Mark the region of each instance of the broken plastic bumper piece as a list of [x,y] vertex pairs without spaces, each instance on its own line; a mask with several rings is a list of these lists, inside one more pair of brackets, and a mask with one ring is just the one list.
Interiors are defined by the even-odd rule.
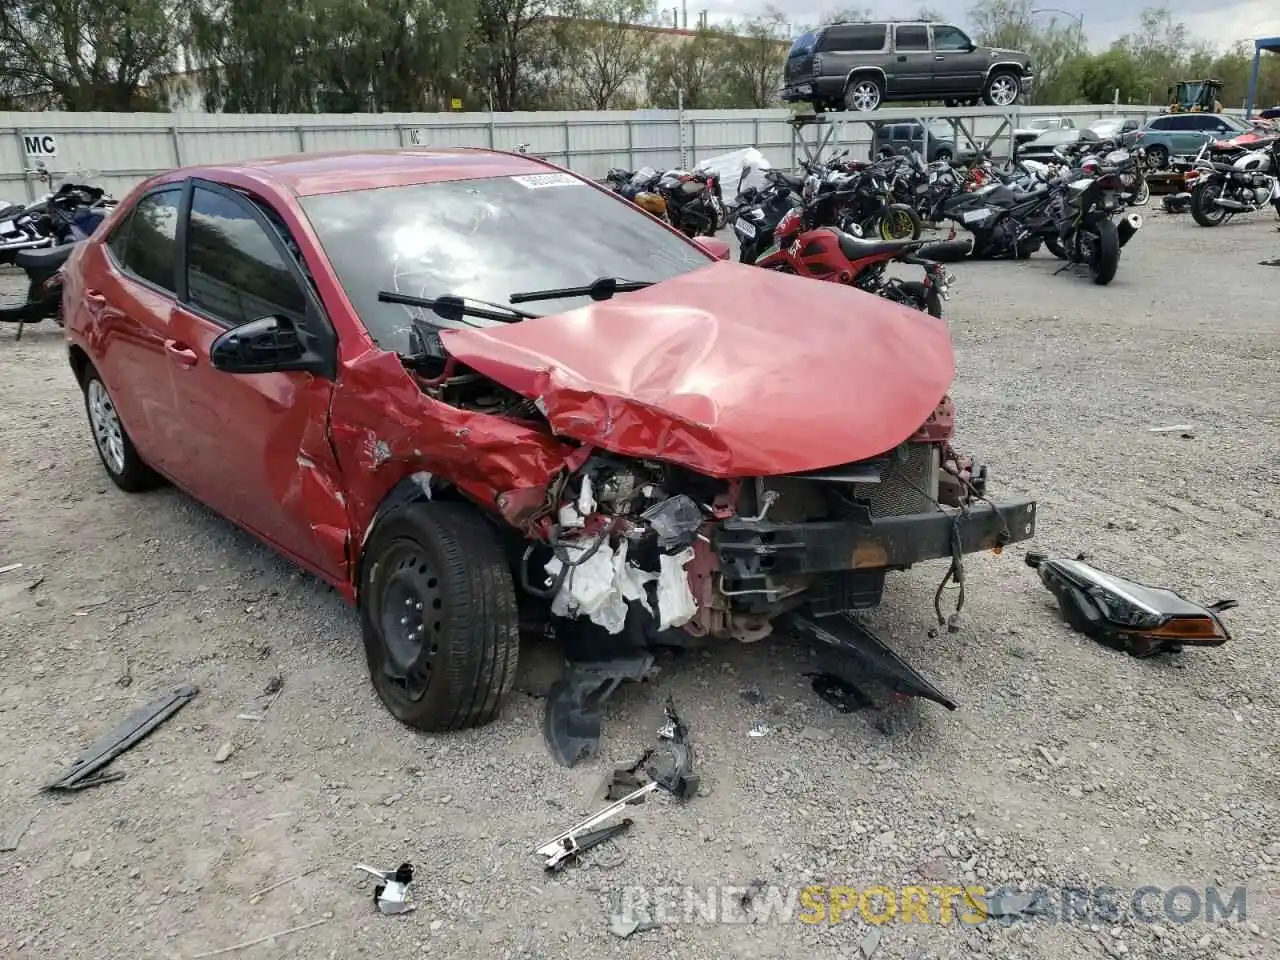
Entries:
[[1171,590],[1151,587],[1107,573],[1086,562],[1082,553],[1077,559],[1051,559],[1043,553],[1028,552],[1026,563],[1036,569],[1042,582],[1057,599],[1064,618],[1072,628],[1109,647],[1124,651],[1137,658],[1148,658],[1163,652],[1177,652],[1184,646],[1220,646],[1231,638],[1219,614],[1235,606],[1237,601],[1225,600],[1206,606],[1188,600]]

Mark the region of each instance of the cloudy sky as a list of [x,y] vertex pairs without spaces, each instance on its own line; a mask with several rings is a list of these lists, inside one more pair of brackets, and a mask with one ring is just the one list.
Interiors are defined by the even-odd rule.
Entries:
[[[1193,36],[1224,46],[1242,39],[1280,35],[1280,2],[1276,0],[1228,0],[1220,8],[1210,0],[1168,0],[1166,5],[1176,18],[1185,22]],[[1157,0],[1047,0],[1044,5],[1055,7],[1076,15],[1083,15],[1085,32],[1094,48],[1105,48],[1112,41],[1136,28],[1138,14],[1144,7],[1159,5]],[[962,26],[966,25],[966,11],[971,5],[970,0],[936,0],[930,3],[890,3],[885,0],[842,3],[837,0],[773,0],[774,5],[785,11],[795,23],[815,23],[829,10],[844,7],[869,7],[877,17],[907,17],[922,4],[932,7]],[[712,22],[749,17],[762,11],[769,0],[688,0],[690,25],[696,22],[697,11],[707,9]],[[669,10],[681,0],[657,0]],[[1046,20],[1055,15],[1064,20],[1062,15],[1044,13]]]

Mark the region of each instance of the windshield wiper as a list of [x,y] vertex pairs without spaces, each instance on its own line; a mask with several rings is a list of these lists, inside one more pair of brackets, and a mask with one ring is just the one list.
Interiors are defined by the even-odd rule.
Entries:
[[602,277],[587,285],[575,287],[516,293],[511,294],[508,298],[511,303],[517,303],[559,299],[563,298],[587,296],[596,301],[608,300],[616,294],[641,290],[653,285],[655,281],[633,281],[612,277]]
[[[443,319],[453,322],[465,322],[464,317],[468,316],[498,322],[511,323],[519,320],[535,318],[539,315],[489,302],[450,294],[434,298],[425,298],[388,291],[381,291],[376,295],[379,302],[390,303],[428,309]],[[470,306],[468,300],[484,306]]]

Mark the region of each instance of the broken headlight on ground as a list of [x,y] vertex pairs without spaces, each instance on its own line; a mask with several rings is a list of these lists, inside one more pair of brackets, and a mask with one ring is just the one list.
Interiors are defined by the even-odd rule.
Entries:
[[1205,606],[1190,601],[1169,589],[1151,587],[1107,573],[1086,562],[1082,553],[1077,559],[1051,559],[1043,553],[1028,552],[1026,563],[1036,569],[1042,582],[1057,599],[1064,618],[1072,628],[1109,647],[1124,651],[1137,658],[1147,658],[1163,652],[1177,652],[1184,646],[1220,646],[1231,638],[1219,614],[1237,605],[1235,601],[1228,600]]

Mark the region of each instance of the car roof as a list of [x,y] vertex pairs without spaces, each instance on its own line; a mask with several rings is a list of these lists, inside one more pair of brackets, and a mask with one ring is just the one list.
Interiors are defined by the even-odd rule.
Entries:
[[285,190],[301,197],[361,190],[448,181],[543,173],[559,169],[538,158],[523,154],[468,147],[432,148],[412,148],[325,152],[246,160],[174,170],[160,179],[175,180],[194,175],[224,182],[251,181]]

